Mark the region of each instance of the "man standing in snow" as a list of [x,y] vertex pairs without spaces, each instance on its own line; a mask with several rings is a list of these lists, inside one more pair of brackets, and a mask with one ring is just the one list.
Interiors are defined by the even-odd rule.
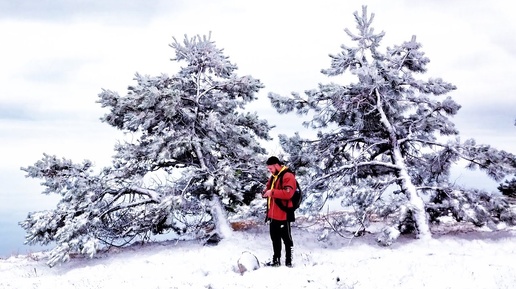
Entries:
[[285,265],[292,268],[292,261],[293,243],[291,233],[291,224],[287,217],[287,213],[280,208],[281,205],[288,207],[292,207],[291,199],[296,189],[296,181],[295,176],[277,157],[273,156],[266,161],[268,170],[272,175],[268,181],[262,197],[267,198],[267,207],[266,220],[270,222],[270,235],[273,247],[273,259],[265,265],[270,266],[280,266],[281,262],[282,240],[285,246]]

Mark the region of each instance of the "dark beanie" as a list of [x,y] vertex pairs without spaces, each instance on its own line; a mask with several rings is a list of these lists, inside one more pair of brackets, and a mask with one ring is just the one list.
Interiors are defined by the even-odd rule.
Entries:
[[266,162],[267,165],[271,165],[278,164],[282,165],[282,162],[275,156],[271,156],[271,158],[270,156]]

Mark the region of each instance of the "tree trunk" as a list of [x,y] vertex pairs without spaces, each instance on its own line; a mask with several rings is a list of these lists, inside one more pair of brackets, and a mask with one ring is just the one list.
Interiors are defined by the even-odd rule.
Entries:
[[212,197],[210,210],[216,227],[215,231],[216,231],[222,239],[230,237],[233,231],[227,219],[225,211],[222,206],[221,202],[218,195],[214,194]]
[[409,210],[411,212],[417,227],[417,237],[423,239],[431,238],[431,234],[428,223],[423,199],[418,194],[416,188],[412,182],[402,155],[395,129],[391,124],[383,109],[381,96],[377,89],[375,92],[377,99],[377,109],[380,114],[382,124],[383,124],[389,134],[389,140],[391,147],[392,163],[398,167],[398,176],[401,180],[400,186],[403,193],[407,196],[409,203],[408,211],[406,210],[403,211],[400,220],[404,219]]
[[[408,208],[412,214],[417,227],[417,237],[421,239],[427,239],[431,238],[431,232],[428,223],[428,219],[426,215],[424,202],[422,198],[418,195],[417,191],[411,180],[406,167],[400,152],[399,149],[393,152],[395,164],[400,167],[399,174],[400,179],[401,177],[401,189],[406,195],[409,201],[410,207]],[[402,215],[400,219],[403,220],[405,216]],[[406,215],[408,212],[406,211],[402,214]]]

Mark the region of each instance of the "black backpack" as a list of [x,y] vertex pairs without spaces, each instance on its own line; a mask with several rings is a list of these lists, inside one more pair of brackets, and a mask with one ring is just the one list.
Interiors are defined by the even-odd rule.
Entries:
[[[303,193],[301,188],[296,178],[296,190],[290,200],[291,201],[293,205],[292,207],[288,207],[279,199],[275,199],[275,203],[279,208],[287,213],[287,221],[291,222],[295,222],[295,212],[299,207],[303,200]],[[290,169],[286,169],[281,172],[280,173],[277,178],[278,178],[279,187],[283,188],[282,183],[282,178],[284,174],[284,173],[289,172],[294,174]]]

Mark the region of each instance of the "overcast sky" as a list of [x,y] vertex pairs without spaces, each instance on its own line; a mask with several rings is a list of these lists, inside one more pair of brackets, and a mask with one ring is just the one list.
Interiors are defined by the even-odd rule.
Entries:
[[292,133],[290,123],[277,116],[267,101],[267,92],[286,94],[314,88],[319,84],[337,80],[321,75],[320,70],[330,66],[329,53],[339,53],[341,44],[352,44],[343,29],[356,27],[352,13],[365,4],[375,15],[374,26],[376,31],[386,31],[382,47],[398,45],[416,35],[431,63],[426,77],[441,77],[459,88],[450,94],[462,107],[455,121],[463,139],[470,138],[516,154],[516,101],[513,84],[516,77],[516,22],[508,0],[481,1],[477,0],[452,1],[434,0],[352,1],[348,0],[288,1],[187,0],[153,1],[119,0],[69,1],[65,0],[43,1],[16,1],[0,0],[0,35],[2,44],[0,50],[0,182],[0,215],[13,211],[25,213],[43,206],[49,198],[39,196],[37,181],[27,180],[19,169],[33,164],[46,153],[79,161],[89,159],[101,166],[108,165],[115,141],[121,137],[119,132],[98,120],[105,113],[95,101],[102,89],[110,89],[124,95],[135,73],[154,75],[165,73],[171,75],[177,73],[177,65],[169,60],[175,56],[169,46],[173,36],[181,40],[186,33],[190,36],[212,33],[212,39],[239,68],[238,75],[249,74],[261,80],[265,87],[259,94],[260,100],[253,108],[277,127],[271,134]]

